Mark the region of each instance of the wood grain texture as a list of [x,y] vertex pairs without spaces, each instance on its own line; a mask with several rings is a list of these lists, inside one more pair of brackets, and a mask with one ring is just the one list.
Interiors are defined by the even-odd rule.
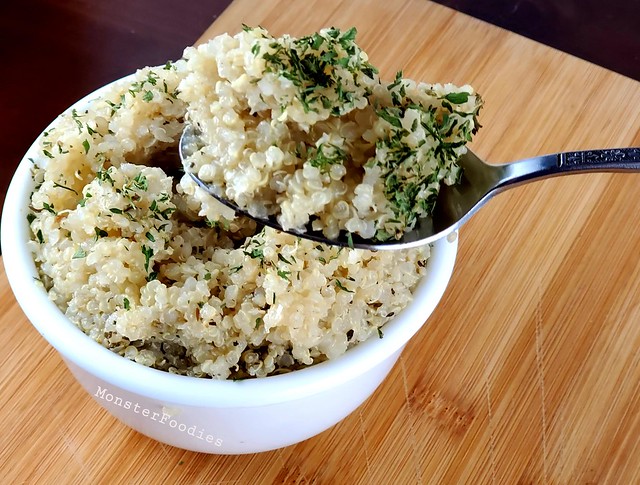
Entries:
[[[640,224],[639,175],[581,175],[544,181],[498,196],[463,228],[456,271],[443,301],[422,331],[409,343],[401,359],[381,388],[357,411],[330,430],[299,445],[253,456],[213,456],[188,452],[159,444],[122,426],[82,391],[57,355],[29,325],[10,293],[4,274],[0,273],[0,338],[9,343],[0,368],[0,477],[9,483],[311,483],[326,484],[499,483],[640,483],[640,440]],[[358,27],[358,40],[388,80],[399,69],[416,80],[473,84],[487,101],[473,150],[494,163],[560,150],[640,145],[640,83],[424,0],[341,2],[337,0],[299,2],[238,0],[204,33],[203,40],[224,31],[236,32],[242,23],[263,25],[274,33],[306,34],[325,26]]]

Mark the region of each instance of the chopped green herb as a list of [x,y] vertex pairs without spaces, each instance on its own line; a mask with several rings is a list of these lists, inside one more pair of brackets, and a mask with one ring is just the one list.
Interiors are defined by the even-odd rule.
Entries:
[[108,235],[107,231],[104,230],[97,227],[94,227],[95,234],[97,239],[104,237],[107,237]]
[[[334,114],[340,116],[349,110],[353,105],[357,90],[362,89],[358,78],[360,73],[366,71],[366,75],[372,76],[376,69],[361,59],[359,47],[355,44],[356,28],[351,29],[342,34],[338,29],[332,28],[323,32],[293,40],[291,44],[286,46],[276,41],[269,44],[267,51],[262,56],[266,65],[265,72],[273,72],[290,81],[297,89],[296,97],[300,102],[305,112],[318,112],[320,108],[328,109]],[[347,87],[341,83],[344,78],[344,69],[348,70],[355,82]],[[364,88],[365,93],[370,88]]]
[[52,203],[51,205],[45,202],[43,202],[43,209],[55,215],[58,213],[54,210],[54,207]]
[[71,188],[61,184],[54,182],[53,185],[55,187],[64,189],[72,192],[77,195],[78,193],[77,191]]
[[142,101],[148,102],[152,101],[154,96],[152,91],[148,90],[146,90],[142,98],[144,100]]
[[88,199],[92,197],[92,194],[88,192],[84,195],[84,196],[78,203],[79,206],[81,207],[85,207],[86,201]]
[[152,241],[150,242],[155,242],[155,238],[154,237],[150,232],[146,232],[146,234],[145,234],[148,240]]
[[311,48],[315,50],[318,50],[320,46],[324,43],[324,39],[319,33],[315,33],[312,37],[311,42]]
[[264,322],[263,318],[259,317],[257,317],[255,321],[255,329],[256,329],[260,328],[258,327],[264,324]]
[[126,297],[124,297],[123,300],[124,308],[125,310],[129,310],[130,308],[130,302],[128,298]]
[[115,103],[109,100],[105,100],[105,102],[111,109],[110,116],[113,117],[117,111],[121,108],[123,100],[121,97],[121,102],[119,103]]
[[43,148],[43,154],[49,158],[54,158],[54,157],[48,150],[44,150]]
[[[161,219],[168,220],[176,209],[176,207],[167,207],[161,210],[159,207],[158,200],[154,199],[150,205],[149,208],[152,213],[156,219]],[[219,223],[208,219],[206,221],[207,226],[212,227],[216,227]],[[168,199],[164,198],[166,194],[164,194],[159,198],[160,202],[164,202]],[[147,187],[147,182],[145,177],[144,182],[144,187]]]
[[113,186],[115,182],[111,176],[110,171],[110,167],[105,169],[106,168],[99,169],[96,173],[96,178],[101,182],[107,182],[111,184]]
[[319,168],[321,172],[325,173],[330,170],[331,165],[338,164],[342,164],[347,158],[347,153],[339,147],[331,143],[320,143],[318,147],[316,148],[315,153],[311,152],[311,155],[308,160],[311,166]]
[[352,42],[356,39],[357,29],[354,27],[352,27],[341,36],[340,39],[341,44]]
[[30,224],[36,219],[36,215],[34,213],[30,212],[29,212],[26,217],[29,224]]
[[230,268],[229,273],[229,274],[233,274],[239,271],[243,268],[243,265],[241,265],[234,267]]
[[148,190],[148,182],[146,176],[141,173],[143,172],[139,172],[133,180],[133,182],[134,186],[140,190],[144,191]]
[[145,80],[145,82],[146,82],[154,86],[157,84],[157,79],[158,81],[159,77],[155,72],[151,71],[149,71]]
[[381,340],[384,336],[383,332],[380,327],[377,328],[377,329],[378,336]]
[[354,291],[347,288],[339,281],[341,280],[336,279],[335,282],[336,286],[341,290],[350,293],[354,293]]
[[90,149],[90,143],[86,139],[81,143],[84,149],[86,155],[89,151]]
[[145,271],[149,271],[149,264],[152,257],[154,253],[152,248],[145,246],[147,245],[142,245],[141,250],[145,258],[145,262],[144,265]]
[[278,259],[283,262],[287,264],[291,264],[291,262],[286,259],[283,255],[279,253],[278,255]]
[[403,76],[403,72],[404,71],[401,70],[397,71],[393,82],[386,87],[390,90],[394,89],[401,84]]
[[389,111],[393,108],[383,108],[376,111],[379,117],[383,119],[389,123],[393,126],[397,128],[402,128],[402,124],[400,118]]
[[58,141],[57,145],[59,154],[65,154],[70,152],[67,150],[63,150],[62,145],[60,141]]
[[444,96],[444,100],[445,99],[453,104],[463,104],[467,102],[469,98],[469,93],[465,92],[456,92],[454,93],[450,93]]
[[110,212],[116,214],[121,214],[124,212],[120,209],[114,207],[109,209]]
[[263,260],[264,256],[263,249],[259,247],[255,247],[257,248],[253,248],[249,251],[245,250],[244,253],[245,255],[249,256],[253,259],[258,259]]
[[85,258],[87,254],[84,249],[80,248],[76,250],[76,251],[72,257],[72,259],[78,259]]
[[37,237],[39,243],[44,243],[44,240],[42,232],[39,228],[36,234],[36,238]]
[[83,128],[83,123],[80,121],[79,116],[76,109],[73,109],[72,112],[72,119],[74,120],[78,127],[78,133],[81,133]]
[[292,273],[289,271],[277,270],[277,274],[282,278],[288,281],[290,281],[289,276]]

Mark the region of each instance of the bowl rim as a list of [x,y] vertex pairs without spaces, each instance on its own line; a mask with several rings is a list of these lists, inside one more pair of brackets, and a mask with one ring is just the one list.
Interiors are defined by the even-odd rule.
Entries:
[[[452,274],[457,252],[458,238],[444,238],[433,243],[426,273],[414,291],[414,297],[407,307],[385,325],[383,338],[371,338],[358,344],[337,358],[284,374],[260,378],[239,380],[219,380],[178,375],[147,367],[120,356],[91,339],[69,320],[49,298],[43,287],[37,283],[37,270],[27,243],[30,239],[30,229],[27,221],[28,203],[34,185],[31,175],[32,160],[42,158],[38,153],[38,142],[46,128],[36,139],[20,162],[12,178],[5,199],[0,226],[0,242],[6,275],[18,303],[33,326],[64,358],[107,383],[137,394],[171,403],[208,407],[254,407],[299,399],[342,384],[359,376],[394,354],[423,326],[444,294]],[[90,100],[98,96],[115,84],[133,78],[133,73],[98,89],[71,105],[65,112],[82,109]]]

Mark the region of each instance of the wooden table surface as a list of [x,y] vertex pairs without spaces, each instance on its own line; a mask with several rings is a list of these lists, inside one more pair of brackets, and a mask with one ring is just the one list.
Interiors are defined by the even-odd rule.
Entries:
[[[457,269],[441,305],[410,344],[387,380],[363,406],[332,429],[295,446],[256,455],[220,456],[192,453],[160,444],[126,428],[99,407],[76,383],[58,356],[28,323],[11,294],[4,273],[0,273],[0,337],[6,344],[0,371],[0,483],[309,483],[348,484],[477,483],[640,483],[640,243],[640,175],[602,174],[565,177],[537,183],[498,196],[461,230]],[[358,40],[388,80],[402,67],[406,77],[433,82],[471,83],[482,94],[487,104],[481,114],[482,129],[473,144],[474,152],[493,162],[506,162],[529,156],[563,150],[640,145],[640,83],[425,0],[341,2],[337,0],[300,2],[236,0],[204,34],[203,39],[225,31],[236,32],[242,23],[263,25],[275,34],[305,34],[330,25],[359,28]]]

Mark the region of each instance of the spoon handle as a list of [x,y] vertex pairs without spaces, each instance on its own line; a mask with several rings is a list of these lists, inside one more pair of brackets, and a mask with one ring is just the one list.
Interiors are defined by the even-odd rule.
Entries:
[[597,172],[640,172],[640,148],[627,148],[606,149],[565,152],[535,157],[499,166],[503,171],[496,187],[497,192],[519,185],[545,178],[578,173]]
[[640,171],[640,148],[619,148],[617,149],[605,149],[558,153],[558,173],[581,171]]

